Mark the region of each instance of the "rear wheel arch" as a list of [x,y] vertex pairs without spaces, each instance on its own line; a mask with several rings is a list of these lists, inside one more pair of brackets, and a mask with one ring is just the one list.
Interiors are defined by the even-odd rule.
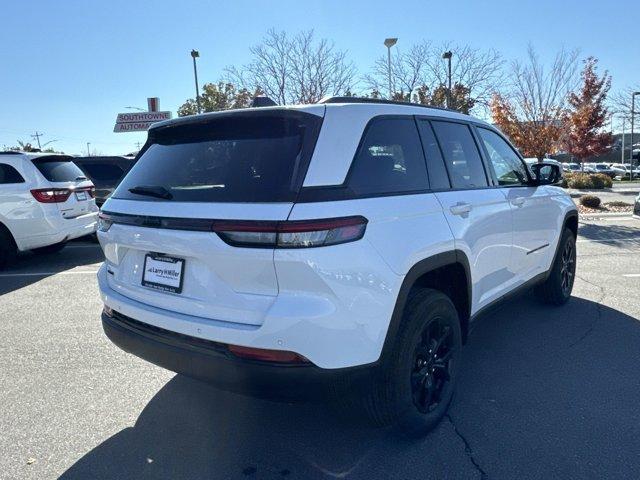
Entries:
[[18,251],[17,244],[14,237],[8,227],[0,221],[0,269],[4,268],[14,260]]
[[15,240],[15,238],[10,230],[4,223],[0,221],[0,233],[2,234],[6,234],[11,242],[12,242],[13,246],[17,248],[17,243]]
[[472,292],[469,262],[466,255],[461,250],[453,250],[434,255],[418,262],[410,269],[404,279],[398,295],[383,347],[382,358],[391,349],[401,327],[405,308],[413,293],[424,288],[429,288],[440,291],[450,298],[457,310],[461,325],[463,341],[466,341],[470,316]]

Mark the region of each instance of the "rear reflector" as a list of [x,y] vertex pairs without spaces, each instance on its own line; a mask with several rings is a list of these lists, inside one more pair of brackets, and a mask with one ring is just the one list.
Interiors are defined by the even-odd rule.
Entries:
[[279,363],[309,363],[308,359],[294,352],[286,351],[263,349],[253,348],[234,345],[228,345],[229,351],[238,357],[255,360]]
[[337,218],[278,222],[264,221],[213,221],[212,230],[218,234],[223,241],[234,246],[260,248],[303,248],[335,245],[355,241],[362,238],[366,230],[367,218],[360,216],[350,216]]
[[62,203],[66,201],[71,194],[71,189],[32,189],[31,192],[33,196],[38,202],[43,203]]

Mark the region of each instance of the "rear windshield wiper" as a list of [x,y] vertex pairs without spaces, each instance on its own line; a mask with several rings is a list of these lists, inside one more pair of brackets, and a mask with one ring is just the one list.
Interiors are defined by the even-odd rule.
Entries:
[[129,192],[139,195],[144,195],[159,198],[170,200],[173,196],[165,187],[161,186],[138,186],[128,189]]

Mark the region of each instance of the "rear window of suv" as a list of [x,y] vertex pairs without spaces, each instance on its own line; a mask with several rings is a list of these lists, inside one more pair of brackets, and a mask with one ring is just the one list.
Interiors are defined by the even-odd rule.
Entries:
[[73,163],[72,158],[73,157],[51,156],[49,157],[41,157],[33,159],[32,162],[43,176],[50,182],[71,182],[78,180],[86,179],[86,176],[78,166]]
[[193,123],[171,125],[150,131],[148,145],[136,163],[114,192],[113,198],[188,202],[293,202],[302,183],[321,123],[321,117],[299,111],[281,111],[259,112],[254,111],[216,116]]
[[81,166],[88,174],[92,181],[104,184],[110,184],[115,185],[121,179],[125,172],[120,166],[114,164],[104,163],[86,163]]

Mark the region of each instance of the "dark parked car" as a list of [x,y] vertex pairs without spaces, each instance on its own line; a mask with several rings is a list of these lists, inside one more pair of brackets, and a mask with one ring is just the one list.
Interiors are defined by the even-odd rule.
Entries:
[[87,176],[95,185],[95,198],[97,206],[101,206],[111,194],[117,185],[134,163],[135,159],[133,156],[91,156],[89,157],[77,157],[73,159],[74,163],[80,167]]

